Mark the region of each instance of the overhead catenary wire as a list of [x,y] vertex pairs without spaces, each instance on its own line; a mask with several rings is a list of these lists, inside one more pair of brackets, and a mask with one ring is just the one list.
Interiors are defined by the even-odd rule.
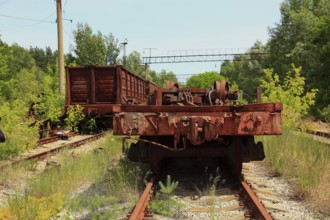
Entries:
[[57,22],[46,20],[42,20],[36,19],[26,18],[14,16],[2,14],[0,14],[1,17],[5,17],[15,19],[28,21],[41,22],[47,23],[51,23],[53,24]]

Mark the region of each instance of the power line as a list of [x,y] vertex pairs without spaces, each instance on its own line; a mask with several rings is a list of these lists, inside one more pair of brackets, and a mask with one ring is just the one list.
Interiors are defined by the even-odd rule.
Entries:
[[51,23],[53,24],[56,23],[56,22],[44,20],[40,20],[36,19],[25,18],[13,16],[8,15],[0,14],[1,17],[5,17],[15,19],[21,20],[32,21],[38,22]]

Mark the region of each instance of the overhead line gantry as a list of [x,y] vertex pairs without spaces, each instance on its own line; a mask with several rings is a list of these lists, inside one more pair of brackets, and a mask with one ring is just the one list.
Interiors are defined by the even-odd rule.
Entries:
[[168,51],[168,55],[160,56],[148,56],[142,57],[142,63],[147,64],[174,63],[178,63],[199,62],[216,62],[221,61],[232,60],[236,57],[240,57],[244,60],[259,60],[263,59],[269,53],[262,51],[258,50],[234,49],[221,49],[217,50],[193,50],[179,51],[181,50],[175,51]]

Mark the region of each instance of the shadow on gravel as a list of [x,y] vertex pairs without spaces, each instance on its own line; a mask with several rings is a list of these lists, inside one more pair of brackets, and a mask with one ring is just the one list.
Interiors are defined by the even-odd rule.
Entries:
[[189,196],[194,195],[198,197],[209,195],[211,187],[215,186],[217,190],[216,193],[218,195],[226,195],[232,194],[239,187],[235,184],[236,180],[235,177],[232,176],[229,171],[229,167],[226,161],[220,159],[206,158],[201,159],[193,158],[182,158],[178,159],[168,159],[162,163],[161,172],[158,181],[166,182],[166,179],[169,174],[173,181],[178,181],[179,185],[175,191],[176,196]]

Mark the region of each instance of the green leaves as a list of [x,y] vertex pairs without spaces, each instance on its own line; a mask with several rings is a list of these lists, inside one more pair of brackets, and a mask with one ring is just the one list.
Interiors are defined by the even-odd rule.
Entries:
[[167,175],[167,179],[166,184],[165,186],[160,180],[159,184],[161,193],[168,195],[172,194],[179,184],[179,182],[177,181],[173,181],[172,183],[170,175]]
[[263,102],[282,102],[284,106],[284,110],[283,112],[284,118],[283,123],[297,127],[299,125],[299,121],[302,117],[307,115],[309,109],[315,102],[315,96],[318,90],[316,89],[312,89],[306,93],[304,89],[305,83],[305,78],[301,76],[301,67],[297,68],[292,64],[292,71],[288,72],[282,84],[278,76],[275,72],[274,74],[272,69],[264,69],[265,79],[262,80],[262,86],[264,93],[263,98]]
[[150,207],[150,209],[156,213],[168,216],[174,217],[175,215],[174,211],[172,210],[184,208],[183,207],[183,205],[179,203],[170,197],[179,184],[179,182],[177,181],[173,181],[172,183],[170,175],[167,175],[167,180],[165,186],[161,181],[159,182],[160,190],[161,194],[157,193],[156,194],[155,198],[151,203],[149,207]]
[[78,65],[98,65],[115,64],[120,51],[119,46],[118,40],[114,38],[112,34],[105,36],[99,31],[94,35],[92,28],[87,24],[78,23],[77,28],[74,32],[75,43],[74,52],[76,55],[76,61]]
[[64,120],[67,128],[71,130],[71,131],[78,132],[78,127],[81,121],[82,122],[84,120],[85,116],[83,112],[83,107],[79,105],[71,105],[73,106],[69,106],[66,112],[66,117]]
[[214,85],[214,81],[216,80],[221,81],[227,78],[221,75],[217,72],[213,71],[210,72],[205,72],[191,77],[187,80],[186,87],[189,88],[209,88]]
[[269,67],[274,68],[275,72],[278,73],[280,78],[284,78],[289,70],[290,71],[292,63],[302,67],[301,74],[306,78],[305,85],[306,88],[316,88],[320,91],[316,95],[316,108],[321,109],[327,106],[330,101],[329,82],[330,84],[329,71],[329,59],[330,49],[329,42],[330,30],[329,26],[330,8],[330,2],[326,0],[303,0],[299,1],[295,0],[288,0],[281,3],[281,22],[274,27],[270,29],[270,34],[271,38],[268,44],[270,49],[270,57],[268,61]]

